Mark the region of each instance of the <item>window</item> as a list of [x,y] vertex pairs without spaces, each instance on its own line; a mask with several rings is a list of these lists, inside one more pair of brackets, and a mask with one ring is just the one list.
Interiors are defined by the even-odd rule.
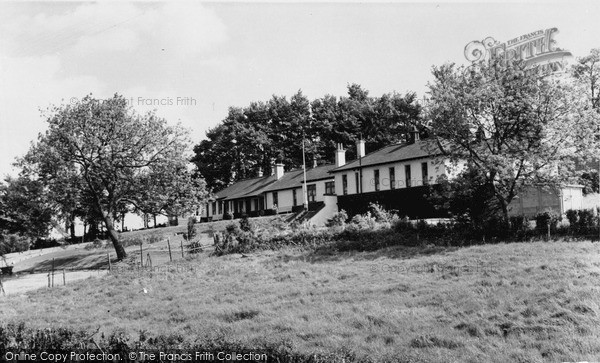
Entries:
[[357,173],[359,172],[355,173],[355,178],[356,192],[357,194],[360,193],[359,182],[359,173]]
[[222,214],[223,203],[221,200],[218,204],[218,214]]
[[316,198],[316,184],[310,184],[312,185],[307,185],[307,188],[308,202],[315,202]]
[[428,176],[428,164],[427,162],[423,162],[421,165],[422,177],[422,181],[423,185],[427,185],[429,177]]
[[396,168],[392,167],[390,168],[389,169],[389,177],[390,189],[395,189],[395,169]]
[[377,170],[374,170],[374,181],[375,191],[379,191],[380,189],[380,180],[379,169],[375,169]]
[[335,184],[332,180],[331,182],[326,182],[325,185],[325,195],[335,195]]
[[297,206],[297,189],[293,189],[293,206]]
[[405,165],[405,183],[406,187],[411,187],[411,166],[409,165]]
[[342,183],[343,195],[347,195],[348,193],[348,184],[347,175],[345,174],[343,175],[342,176]]
[[217,204],[218,203],[214,202],[212,204],[212,212],[213,216],[215,214],[217,214]]
[[279,207],[278,206],[278,193],[276,192],[271,193],[273,194],[273,208]]

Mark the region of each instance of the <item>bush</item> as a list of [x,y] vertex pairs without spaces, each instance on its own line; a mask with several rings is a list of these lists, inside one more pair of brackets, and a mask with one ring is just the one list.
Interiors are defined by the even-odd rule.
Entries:
[[383,207],[376,203],[369,203],[368,210],[378,223],[390,223],[394,222],[398,218],[396,214],[383,208]]
[[578,210],[568,209],[565,214],[571,228],[575,228],[577,226],[578,218]]
[[549,209],[537,214],[535,218],[536,222],[536,228],[541,234],[547,233],[548,227],[549,225],[552,232],[556,230],[558,223],[562,218],[555,212],[552,210]]
[[584,210],[579,210],[578,213],[578,223],[579,228],[583,230],[587,230],[594,227],[595,226],[594,213],[593,209],[586,209]]
[[189,217],[187,223],[187,238],[185,238],[189,241],[193,240],[193,238],[195,238],[197,234],[197,231],[195,226],[196,220],[194,217]]
[[31,243],[29,237],[22,236],[15,234],[4,235],[0,234],[0,256],[10,253],[28,251],[30,248]]
[[252,222],[250,220],[248,216],[249,215],[244,215],[240,221],[239,220],[240,228],[241,230],[245,232],[250,232],[254,231],[254,226]]
[[341,210],[334,214],[334,216],[327,221],[326,224],[327,227],[344,227],[346,224],[347,219],[348,221],[348,216],[345,210]]

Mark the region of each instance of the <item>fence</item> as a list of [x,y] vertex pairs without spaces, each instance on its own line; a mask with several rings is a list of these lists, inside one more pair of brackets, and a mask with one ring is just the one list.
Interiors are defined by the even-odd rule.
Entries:
[[[110,273],[114,270],[113,261],[110,252],[106,252],[106,262],[101,267],[93,268],[56,267],[56,258],[52,259],[51,267],[48,269],[40,269],[32,268],[27,276],[33,277],[24,283],[32,288],[28,290],[39,289],[41,286],[51,288],[68,285],[70,274],[72,282],[90,276]],[[146,268],[165,263],[169,263],[179,259],[185,259],[187,255],[205,250],[212,247],[212,244],[203,244],[197,243],[185,244],[182,239],[177,247],[172,245],[169,237],[166,240],[166,246],[162,247],[158,246],[154,248],[151,246],[165,241],[164,240],[149,244],[142,241],[139,245],[139,262],[132,268]],[[3,282],[0,276],[0,294],[4,296],[8,294],[6,286],[6,281]],[[7,281],[23,281],[23,277]],[[72,275],[78,273],[76,277]]]

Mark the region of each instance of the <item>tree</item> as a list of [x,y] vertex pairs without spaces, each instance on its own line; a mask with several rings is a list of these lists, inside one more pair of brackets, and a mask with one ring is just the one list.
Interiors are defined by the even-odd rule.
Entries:
[[577,63],[574,64],[571,71],[574,78],[584,86],[588,101],[589,101],[592,108],[598,110],[600,109],[600,48],[596,48],[591,50],[589,55],[577,59]]
[[489,187],[504,218],[508,220],[508,205],[525,186],[537,184],[555,186],[570,176],[570,163],[567,157],[572,156],[576,148],[575,125],[583,119],[577,93],[570,83],[553,78],[539,78],[536,73],[527,69],[524,63],[493,60],[476,64],[468,68],[447,64],[433,69],[434,81],[429,87],[430,101],[428,113],[432,121],[432,131],[437,139],[447,141],[446,145],[439,143],[444,153],[453,161],[465,160],[485,177],[485,182]]
[[[145,201],[146,178],[159,170],[170,171],[161,176],[163,185],[179,185],[180,180],[189,175],[171,172],[170,165],[184,165],[189,144],[185,130],[179,126],[171,126],[152,112],[142,115],[136,114],[127,104],[127,100],[118,94],[109,99],[101,100],[87,96],[77,103],[50,108],[45,114],[48,124],[48,130],[39,136],[38,141],[21,161],[28,173],[35,174],[43,184],[54,190],[54,195],[58,195],[60,181],[72,178],[70,197],[100,215],[119,259],[127,257],[113,223],[125,206],[137,206]],[[170,193],[167,189],[160,186],[152,190],[157,194]],[[200,204],[201,200],[189,201]]]
[[6,177],[4,184],[0,184],[0,201],[4,222],[0,229],[13,234],[22,234],[34,239],[46,237],[52,227],[52,217],[54,213],[52,206],[48,201],[47,194],[43,185],[40,181],[30,179],[24,176],[19,176],[18,178]]

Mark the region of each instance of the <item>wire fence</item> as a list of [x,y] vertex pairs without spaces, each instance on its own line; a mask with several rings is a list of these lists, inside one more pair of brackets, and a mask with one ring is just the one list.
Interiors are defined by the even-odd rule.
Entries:
[[[96,266],[92,267],[57,266],[55,257],[53,258],[49,268],[44,268],[35,267],[30,270],[21,271],[17,274],[27,276],[35,276],[46,275],[44,279],[38,278],[37,288],[44,287],[52,288],[67,285],[69,280],[69,276],[80,272],[79,276],[71,279],[73,281],[78,280],[82,278],[82,273],[89,273],[85,276],[93,276],[93,274],[109,274],[115,270],[114,261],[114,257],[111,257],[111,253],[107,251],[104,264],[97,259],[95,260]],[[138,251],[130,251],[130,253],[139,254],[139,261],[133,265],[127,266],[130,270],[151,268],[161,265],[171,263],[177,260],[182,260],[191,255],[214,248],[214,244],[187,243],[185,245],[182,239],[176,248],[173,247],[169,238],[166,239],[167,247],[147,247],[158,243],[148,243],[140,242]],[[0,293],[3,297],[7,295],[5,279],[4,283],[0,273]],[[13,275],[11,267],[10,271],[6,269],[5,275]],[[21,279],[23,276],[17,278],[7,280],[12,281]]]

